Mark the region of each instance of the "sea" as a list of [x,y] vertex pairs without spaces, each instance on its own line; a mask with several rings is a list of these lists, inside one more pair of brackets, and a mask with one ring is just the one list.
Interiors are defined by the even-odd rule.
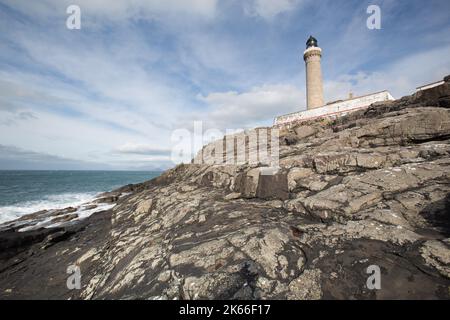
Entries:
[[9,221],[16,219],[24,215],[47,209],[60,209],[72,206],[75,207],[92,200],[100,193],[110,191],[128,184],[133,184],[146,181],[158,176],[162,172],[146,171],[0,171],[0,224]]

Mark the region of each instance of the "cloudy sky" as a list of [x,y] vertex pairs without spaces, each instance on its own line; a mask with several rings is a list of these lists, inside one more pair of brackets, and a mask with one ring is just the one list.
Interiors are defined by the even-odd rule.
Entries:
[[[346,97],[350,91],[357,95],[387,89],[397,98],[412,93],[417,86],[440,79],[450,73],[450,2],[446,0],[370,0],[163,0],[0,0],[0,169],[147,169],[171,166],[170,153],[174,143],[171,139],[174,130],[185,128],[192,131],[194,121],[203,121],[203,127],[221,130],[245,128],[271,124],[274,116],[305,109],[305,73],[302,55],[307,37],[311,34],[317,38],[323,51],[322,67],[325,85],[325,99],[329,101]],[[381,30],[370,30],[366,27],[367,7],[373,3],[381,8]],[[70,30],[66,27],[67,7],[76,3],[81,9],[81,30]]]

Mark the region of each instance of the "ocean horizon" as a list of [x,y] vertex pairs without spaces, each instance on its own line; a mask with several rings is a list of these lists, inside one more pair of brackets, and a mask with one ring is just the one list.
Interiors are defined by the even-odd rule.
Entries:
[[160,175],[162,171],[140,171],[84,170],[0,170],[0,223],[7,222],[28,214],[47,209],[60,209],[68,207],[75,207],[92,200],[100,193],[111,191],[125,185],[143,182],[151,179]]

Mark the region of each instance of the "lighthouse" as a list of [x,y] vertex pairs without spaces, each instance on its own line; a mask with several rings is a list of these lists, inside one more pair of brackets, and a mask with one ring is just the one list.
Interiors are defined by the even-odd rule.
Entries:
[[321,66],[321,62],[322,50],[318,46],[317,38],[316,40],[313,36],[310,36],[306,43],[306,49],[303,56],[305,62],[306,70],[306,77],[307,109],[309,110],[324,106],[323,89]]
[[[345,115],[368,107],[377,102],[393,101],[394,97],[386,90],[354,97],[351,93],[347,99],[330,102],[325,105],[323,94],[323,85],[321,67],[321,62],[322,50],[318,46],[317,39],[310,35],[306,43],[306,49],[303,56],[305,62],[306,74],[307,111],[302,107],[302,111],[287,114],[275,117],[274,125],[279,127],[286,126],[288,127],[300,124],[300,123],[317,119],[335,119]],[[431,84],[424,87],[435,86],[435,84]]]

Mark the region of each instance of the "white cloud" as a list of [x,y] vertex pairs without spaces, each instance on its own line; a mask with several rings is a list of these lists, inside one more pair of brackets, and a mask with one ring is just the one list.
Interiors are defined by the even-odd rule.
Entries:
[[[159,59],[159,53],[150,48],[141,34],[125,29],[126,40],[121,32],[113,36],[114,40],[110,43],[100,40],[97,35],[87,35],[81,34],[82,40],[73,45],[72,34],[63,30],[59,33],[45,33],[33,32],[28,27],[20,25],[11,31],[11,39],[28,57],[20,70],[0,70],[0,101],[1,123],[0,130],[1,142],[39,151],[65,155],[88,160],[93,150],[111,150],[117,145],[139,138],[147,143],[158,145],[168,144],[173,123],[172,118],[187,107],[184,90],[173,83],[163,72],[150,68],[144,69],[143,64],[150,65]],[[28,114],[31,109],[35,117],[25,123],[18,120],[29,119]],[[108,156],[105,152],[102,161],[108,161]],[[35,68],[46,71],[42,73],[35,72]],[[4,126],[15,121],[15,126]]]
[[441,80],[445,76],[450,74],[450,46],[426,49],[421,52],[410,55],[388,64],[386,67],[375,72],[359,72],[355,74],[344,74],[331,81],[326,81],[324,90],[327,100],[345,99],[350,91],[356,95],[362,95],[383,90],[387,90],[391,92],[395,98],[400,98],[405,95],[409,95],[414,93],[416,87],[428,83]]
[[270,20],[282,13],[290,11],[295,9],[301,4],[302,0],[250,0],[247,4],[246,2],[244,9],[246,14],[252,16],[259,16],[265,19]]
[[74,2],[73,0],[41,0],[37,1],[19,0],[4,0],[8,5],[30,15],[38,15],[42,17],[48,17],[66,15],[65,10],[69,5],[76,4],[81,8],[81,15],[102,17],[111,20],[121,20],[141,18],[156,18],[161,14],[176,14],[200,16],[211,18],[215,16],[217,4],[217,0],[191,0],[187,1],[179,0],[131,0],[127,1],[117,0],[78,0]]
[[[346,99],[351,91],[355,95],[362,95],[388,89],[396,98],[412,94],[417,86],[434,81],[440,80],[446,75],[450,74],[450,47],[447,46],[417,53],[395,61],[377,72],[359,72],[355,74],[344,74],[333,80],[324,81],[324,92],[327,102],[339,99]],[[246,128],[263,124],[269,124],[275,116],[306,109],[305,89],[296,86],[284,84],[257,86],[246,92],[214,92],[204,96],[199,96],[200,100],[204,101],[208,106],[204,113],[195,115],[197,119],[203,119],[206,126],[221,129]]]
[[88,162],[71,159],[53,155],[45,153],[41,153],[23,149],[12,146],[8,146],[0,144],[0,166],[2,169],[15,170],[21,170],[34,169],[44,170],[91,169],[110,169],[111,167],[105,164],[93,162]]
[[155,156],[165,156],[170,154],[172,150],[168,149],[165,149],[156,147],[152,145],[141,143],[128,142],[124,144],[119,146],[114,149],[114,152],[126,154],[148,155]]
[[279,84],[275,85],[265,85],[253,88],[247,92],[240,93],[232,91],[211,93],[206,96],[199,96],[199,99],[203,101],[209,105],[209,109],[203,114],[198,115],[198,119],[204,119],[208,127],[214,127],[221,130],[225,129],[246,128],[257,125],[263,122],[271,122],[276,115],[287,113],[299,110],[304,103],[305,95],[303,91],[292,85]]
[[[170,145],[170,138],[175,116],[189,111],[188,94],[173,79],[167,76],[168,71],[152,67],[167,53],[153,45],[141,30],[127,24],[108,33],[108,40],[102,39],[102,32],[69,32],[65,29],[39,29],[35,25],[15,21],[7,35],[8,39],[20,53],[11,51],[0,54],[0,59],[4,58],[21,63],[22,67],[17,69],[1,68],[0,77],[0,142],[41,153],[57,154],[66,157],[88,161],[92,160],[126,166],[132,163],[148,165],[148,161],[160,162],[167,166],[168,161],[166,146]],[[144,2],[148,10],[205,15],[215,1],[200,0],[191,2]],[[13,7],[21,7],[29,15],[37,14],[42,7],[42,15],[49,13],[45,6],[57,5],[56,1],[14,2]],[[94,12],[101,1],[85,2]],[[131,1],[128,6],[145,5],[142,1]],[[127,145],[127,141],[139,141],[141,145],[133,146]],[[111,153],[118,145],[124,147],[115,154]],[[119,1],[110,1],[111,6],[119,5]],[[50,10],[50,15],[59,12]],[[143,152],[150,157],[143,158]]]

